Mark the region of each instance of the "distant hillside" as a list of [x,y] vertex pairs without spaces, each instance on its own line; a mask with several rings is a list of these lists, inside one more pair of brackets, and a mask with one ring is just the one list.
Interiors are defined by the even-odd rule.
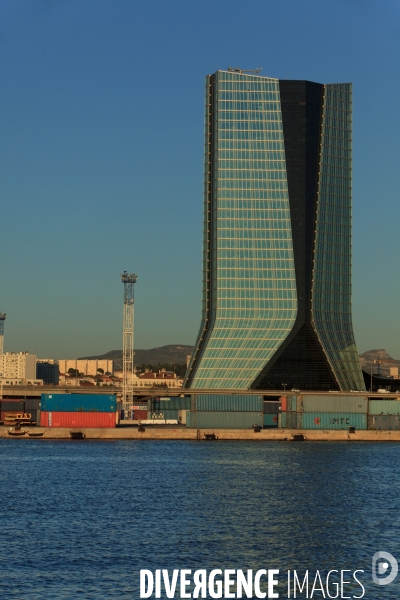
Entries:
[[[135,350],[135,365],[146,364],[151,364],[156,367],[159,364],[186,364],[186,357],[191,354],[193,350],[193,346],[185,345],[168,345],[145,350],[139,349]],[[399,367],[400,373],[400,360],[395,360],[383,349],[376,349],[367,351],[360,355],[361,368],[370,373],[371,367],[374,374],[378,371],[378,365],[372,361],[376,360],[382,360],[381,368],[380,370],[382,375],[390,375],[390,367]],[[117,371],[122,369],[122,350],[114,350],[102,355],[81,357],[87,359],[109,359],[114,360],[114,367]]]
[[[172,364],[186,364],[187,355],[191,354],[193,350],[193,347],[188,345],[168,345],[145,350],[139,349],[135,349],[135,365],[146,364],[151,364],[154,366],[165,363]],[[95,359],[99,360],[103,359],[114,360],[114,366],[115,370],[122,370],[122,350],[114,350],[102,355],[81,357],[85,359]]]
[[380,366],[380,372],[382,375],[389,376],[390,374],[390,367],[398,367],[400,373],[400,360],[394,359],[387,353],[385,349],[376,349],[367,351],[360,355],[360,360],[361,366],[367,373],[371,372],[371,367],[373,373],[378,373],[378,365],[372,361],[376,360],[380,360],[383,362]]

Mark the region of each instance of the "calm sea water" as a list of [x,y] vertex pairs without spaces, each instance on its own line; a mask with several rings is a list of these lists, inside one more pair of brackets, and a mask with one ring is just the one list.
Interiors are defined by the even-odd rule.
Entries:
[[[139,569],[256,569],[269,568],[306,570],[365,569],[361,579],[367,591],[364,597],[373,600],[400,598],[399,576],[390,586],[375,586],[371,579],[371,558],[376,551],[385,550],[400,559],[400,445],[375,443],[215,442],[185,442],[121,441],[111,442],[23,440],[0,440],[1,599],[139,599]],[[360,595],[362,589],[357,585],[351,593]],[[283,585],[280,597],[288,597]],[[322,592],[316,592],[313,598],[323,598]]]

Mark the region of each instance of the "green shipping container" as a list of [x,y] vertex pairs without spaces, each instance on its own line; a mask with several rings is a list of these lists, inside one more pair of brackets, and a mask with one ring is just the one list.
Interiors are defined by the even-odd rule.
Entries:
[[231,412],[209,411],[191,411],[187,413],[187,427],[199,429],[249,429],[256,425],[263,428],[263,414],[260,412],[241,412],[235,411]]
[[274,427],[278,427],[278,414],[264,414],[263,417],[263,424],[265,428]]
[[332,429],[341,430],[346,430],[350,427],[355,427],[356,430],[367,430],[367,414],[353,413],[329,413],[319,412],[317,413],[297,413],[297,429],[323,429],[328,430]]
[[242,394],[197,394],[192,397],[196,406],[191,406],[198,411],[243,412],[263,412],[263,397],[258,395]]
[[395,399],[393,400],[389,400],[371,399],[369,402],[369,406],[368,411],[370,415],[400,415],[400,401]]
[[163,410],[190,410],[191,406],[191,396],[186,396],[184,397],[175,397],[165,398],[161,397],[159,403],[160,407],[160,411],[163,412]]
[[293,411],[294,413],[297,409],[297,396],[293,396],[288,396],[287,399],[287,411],[289,412]]
[[160,411],[163,416],[162,418],[163,418],[166,420],[178,420],[178,416],[179,410],[162,410]]
[[342,413],[359,413],[366,414],[368,411],[368,398],[364,396],[355,393],[351,395],[327,394],[299,395],[297,399],[297,412],[307,412]]
[[278,414],[278,427],[292,429],[296,429],[297,427],[297,413],[293,412],[285,412],[287,413],[282,413]]

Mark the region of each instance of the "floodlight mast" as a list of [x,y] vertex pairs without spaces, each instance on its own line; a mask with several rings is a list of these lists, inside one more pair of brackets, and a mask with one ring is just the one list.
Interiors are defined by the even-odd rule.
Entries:
[[3,398],[3,386],[4,366],[4,326],[5,322],[6,314],[0,312],[0,400],[4,399]]
[[122,408],[125,420],[132,418],[133,386],[134,364],[134,285],[138,279],[136,274],[128,274],[125,270],[121,276],[124,287],[124,301],[123,324],[123,373],[122,396]]

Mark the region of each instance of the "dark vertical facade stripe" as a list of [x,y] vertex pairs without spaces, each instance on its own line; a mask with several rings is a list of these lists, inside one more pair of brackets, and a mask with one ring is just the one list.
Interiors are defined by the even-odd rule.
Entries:
[[203,319],[193,355],[185,378],[184,387],[190,387],[196,369],[201,357],[209,332],[212,327],[213,315],[215,315],[215,307],[213,307],[213,286],[212,276],[216,277],[215,270],[211,265],[215,260],[213,245],[215,221],[213,217],[214,205],[214,153],[215,121],[214,114],[216,109],[215,104],[216,100],[215,95],[215,74],[208,77],[208,90],[206,98],[206,108],[207,146],[205,149],[205,179],[204,183],[205,205],[204,223],[203,264]]
[[256,389],[276,389],[281,387],[283,383],[304,389],[337,389],[338,384],[312,324],[311,315],[311,301],[313,254],[315,235],[315,226],[323,94],[323,85],[306,81],[283,81],[279,81],[290,209],[292,230],[293,250],[295,263],[298,310],[296,322],[291,332],[251,386]]

